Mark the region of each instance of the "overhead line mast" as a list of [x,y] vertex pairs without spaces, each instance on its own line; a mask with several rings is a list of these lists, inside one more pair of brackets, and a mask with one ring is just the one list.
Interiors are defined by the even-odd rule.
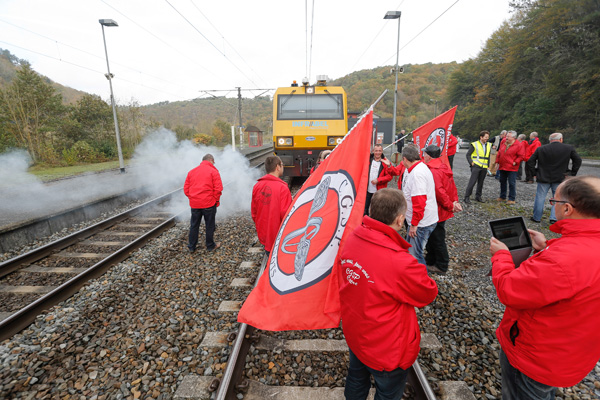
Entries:
[[[239,124],[238,126],[240,138],[240,145],[242,144],[242,140],[243,134],[242,130],[243,126],[242,119],[242,100],[241,91],[265,91],[260,94],[254,97],[257,97],[271,90],[276,90],[274,89],[243,89],[240,87],[236,87],[238,94],[238,108]],[[210,95],[210,92],[230,92],[234,89],[221,89],[219,90],[199,90]],[[233,137],[233,131],[232,133],[232,139]],[[232,143],[234,146],[235,147],[234,143]]]

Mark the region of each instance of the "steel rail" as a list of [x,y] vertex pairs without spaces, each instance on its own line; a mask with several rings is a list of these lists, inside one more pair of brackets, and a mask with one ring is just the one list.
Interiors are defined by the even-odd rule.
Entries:
[[57,240],[18,256],[1,263],[0,264],[0,278],[18,269],[21,265],[33,263],[57,250],[61,250],[82,240],[108,228],[123,220],[138,214],[142,211],[168,198],[182,190],[180,188],[146,202],[132,209],[123,212],[108,219],[83,229],[63,238]]
[[95,264],[85,271],[79,274],[5,319],[0,322],[0,341],[7,339],[24,329],[31,324],[40,313],[44,311],[75,294],[84,285],[90,280],[99,277],[112,266],[128,258],[130,254],[175,225],[176,216],[174,216],[159,225],[122,248]]
[[[175,225],[175,221],[187,211],[183,211],[178,213],[115,252],[33,302],[0,322],[0,341],[7,339],[29,326],[39,314],[73,295],[90,280],[99,277],[112,266],[128,258],[132,252],[142,247],[147,243]],[[49,255],[54,251],[61,250],[84,239],[108,228],[123,220],[138,214],[144,210],[179,193],[183,188],[179,188],[164,195],[158,197],[103,221],[63,238],[6,261],[0,264],[0,278],[14,271],[24,264],[29,264]],[[261,157],[270,152],[270,149],[258,151],[245,156],[251,161]]]

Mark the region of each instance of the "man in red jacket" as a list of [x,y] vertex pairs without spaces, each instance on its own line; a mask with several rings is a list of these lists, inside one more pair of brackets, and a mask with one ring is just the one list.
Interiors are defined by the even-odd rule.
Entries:
[[600,178],[589,176],[581,176],[568,179],[561,183],[550,203],[554,205],[558,222],[550,226],[550,230],[563,236],[547,241],[542,233],[529,230],[535,253],[516,268],[506,245],[492,237],[490,241],[493,281],[499,299],[506,307],[503,318],[496,332],[501,347],[500,358],[502,373],[502,399],[553,399],[557,387],[568,387],[576,385],[594,368],[600,357],[600,341],[597,336],[600,326],[600,266],[598,262],[597,249],[600,238]]
[[524,158],[523,148],[517,140],[517,133],[511,130],[507,133],[505,141],[501,144],[496,157],[496,162],[499,166],[500,178],[500,194],[498,201],[507,201],[507,180],[508,182],[508,199],[507,204],[515,204],[516,196],[516,183],[517,173],[520,163]]
[[445,222],[454,216],[454,212],[463,211],[458,199],[457,189],[453,177],[453,171],[440,159],[441,151],[439,147],[435,145],[430,145],[423,149],[423,160],[430,170],[433,176],[435,184],[435,194],[438,210],[438,222],[435,228],[429,237],[426,246],[427,253],[425,257],[427,268],[430,273],[446,274],[448,270],[449,260],[449,255],[445,239],[446,237]]
[[252,194],[251,212],[252,218],[255,224],[259,240],[264,247],[267,254],[271,252],[274,243],[281,223],[292,201],[291,194],[288,185],[280,178],[283,174],[284,168],[283,164],[280,158],[276,156],[268,156],[265,161],[265,165],[266,175],[260,178],[254,186]]
[[199,229],[202,217],[204,217],[206,229],[206,246],[208,251],[212,251],[220,247],[220,243],[214,243],[215,220],[216,214],[223,188],[222,182],[218,171],[214,165],[214,157],[210,154],[206,154],[203,158],[201,164],[189,172],[186,178],[184,186],[184,194],[188,197],[191,210],[191,217],[188,246],[189,252],[194,252],[197,246]]
[[450,133],[448,138],[447,151],[448,160],[450,167],[450,169],[453,169],[453,160],[455,155],[457,151],[458,139],[451,133]]
[[415,361],[420,349],[420,331],[414,307],[423,307],[432,302],[438,294],[437,285],[427,274],[425,266],[419,263],[408,252],[409,244],[397,233],[403,226],[407,205],[403,192],[396,189],[382,189],[375,193],[372,198],[369,216],[363,216],[363,222],[349,236],[341,252],[340,285],[339,289],[341,306],[343,332],[350,350],[350,360],[345,390],[346,399],[366,400],[370,387],[370,375],[374,378],[377,389],[376,398],[401,399],[406,381],[407,370]]
[[[529,137],[530,139],[525,158],[525,161],[529,161],[534,152],[542,145],[538,137],[538,132],[531,132]],[[534,184],[533,180],[536,175],[535,167],[531,167],[527,162],[525,168],[525,181],[529,184]]]
[[381,162],[386,159],[383,153],[383,148],[381,144],[375,144],[373,147],[373,152],[370,156],[369,167],[369,181],[366,198],[364,214],[368,214],[369,207],[371,199],[374,193],[382,188],[386,188],[388,183],[393,178],[386,171],[385,165]]

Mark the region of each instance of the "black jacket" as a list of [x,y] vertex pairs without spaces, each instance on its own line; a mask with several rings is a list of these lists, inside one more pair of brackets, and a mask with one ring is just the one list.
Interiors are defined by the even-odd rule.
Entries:
[[573,146],[559,142],[552,142],[538,148],[527,162],[528,167],[535,168],[537,162],[536,177],[538,182],[543,183],[559,183],[563,181],[568,170],[569,160],[573,161],[570,173],[574,177],[581,166],[582,160]]

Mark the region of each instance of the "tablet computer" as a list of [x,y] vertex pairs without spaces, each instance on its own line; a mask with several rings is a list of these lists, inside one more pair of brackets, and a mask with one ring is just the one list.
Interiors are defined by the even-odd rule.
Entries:
[[493,236],[504,243],[508,248],[513,258],[515,266],[518,267],[522,262],[528,258],[532,251],[532,242],[523,217],[513,217],[497,220],[489,221],[489,225]]

